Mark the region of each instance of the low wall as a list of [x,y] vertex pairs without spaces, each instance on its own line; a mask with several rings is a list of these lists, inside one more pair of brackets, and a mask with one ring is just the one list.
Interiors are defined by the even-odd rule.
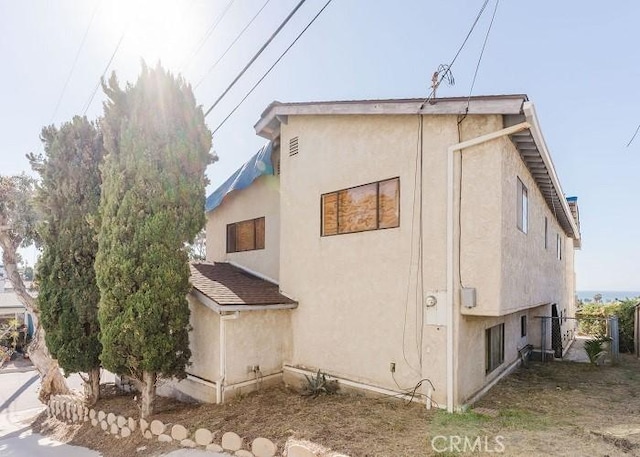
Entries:
[[247,444],[239,434],[232,432],[225,432],[218,441],[215,433],[205,428],[200,428],[192,432],[185,427],[179,424],[168,425],[158,420],[149,421],[128,417],[86,407],[79,398],[69,395],[51,396],[48,403],[47,412],[49,416],[68,423],[79,423],[88,422],[96,429],[119,438],[128,438],[134,433],[138,433],[148,440],[155,439],[161,442],[174,443],[182,447],[204,449],[215,452],[226,452],[239,457],[275,457],[280,450],[280,455],[288,457],[348,457],[341,454],[334,453],[316,444],[305,441],[289,439],[283,449],[279,449],[274,442],[266,438],[259,437]]

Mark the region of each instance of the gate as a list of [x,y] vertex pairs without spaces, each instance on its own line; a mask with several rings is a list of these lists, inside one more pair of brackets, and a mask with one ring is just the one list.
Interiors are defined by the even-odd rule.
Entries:
[[534,353],[540,350],[540,359],[544,361],[558,359],[580,362],[586,362],[590,361],[583,345],[590,340],[604,340],[603,347],[606,352],[605,360],[614,363],[619,360],[619,333],[618,320],[617,316],[607,317],[574,317],[558,316],[555,306],[552,306],[552,316],[536,316],[540,321],[540,342],[539,349],[534,347]]

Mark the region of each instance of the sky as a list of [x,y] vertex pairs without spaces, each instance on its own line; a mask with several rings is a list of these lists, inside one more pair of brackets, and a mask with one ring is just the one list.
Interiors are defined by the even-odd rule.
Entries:
[[[638,79],[640,70],[637,48],[640,38],[640,1],[620,0],[606,7],[594,0],[540,0],[531,2],[499,1],[473,89],[472,95],[525,93],[534,104],[565,195],[579,197],[583,247],[576,255],[577,290],[640,290],[640,212],[638,208],[638,178],[640,170],[640,136],[626,147],[640,122]],[[121,82],[135,82],[142,58],[151,66],[158,62],[193,85],[197,103],[207,110],[300,0],[65,0],[0,1],[0,174],[7,175],[30,171],[25,153],[43,151],[38,135],[44,125],[64,123],[79,114],[95,119],[101,115],[104,96],[100,88],[91,99],[104,70],[114,71]],[[333,0],[297,43],[232,116],[214,133],[213,148],[220,160],[207,169],[211,192],[265,143],[252,128],[271,101],[303,101],[427,97],[431,76],[440,64],[449,63],[464,40],[484,0]],[[205,120],[214,131],[324,4],[327,0],[306,0],[284,29]],[[455,86],[442,85],[437,96],[467,96],[496,3],[490,0],[476,27],[453,66]],[[261,12],[222,59],[222,54],[261,8]],[[25,250],[25,258],[33,265],[36,253]]]

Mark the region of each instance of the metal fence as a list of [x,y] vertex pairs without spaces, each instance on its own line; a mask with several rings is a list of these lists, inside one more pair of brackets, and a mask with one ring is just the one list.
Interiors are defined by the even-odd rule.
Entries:
[[587,354],[584,348],[585,341],[594,340],[604,341],[603,347],[606,351],[605,361],[616,363],[619,358],[619,326],[617,317],[577,317],[555,316],[535,316],[540,322],[540,341],[539,348],[535,348],[534,352],[540,351],[540,359],[544,361],[556,359],[563,359],[575,361],[588,361]]

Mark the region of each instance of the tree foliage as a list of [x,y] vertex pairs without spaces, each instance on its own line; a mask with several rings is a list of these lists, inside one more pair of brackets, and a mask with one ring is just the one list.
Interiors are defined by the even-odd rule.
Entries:
[[99,294],[93,266],[97,249],[96,231],[92,223],[96,216],[100,198],[100,164],[103,156],[102,137],[95,125],[83,117],[75,116],[72,121],[62,125],[59,129],[53,126],[43,128],[41,136],[44,146],[44,156],[29,156],[32,167],[41,177],[36,201],[42,213],[42,220],[38,227],[43,251],[39,263],[39,294],[37,299],[41,314],[42,324],[46,331],[46,343],[51,353],[67,373],[88,372],[99,369],[101,346],[99,339],[100,329],[97,316]]
[[201,108],[197,107],[190,86],[158,66],[152,69],[143,65],[142,72],[135,84],[120,88],[115,74],[102,86],[108,97],[102,126],[106,154],[103,167],[103,185],[100,206],[99,247],[95,265],[101,296],[99,315],[102,332],[102,363],[109,370],[134,377],[143,382],[150,373],[165,376],[184,377],[190,354],[188,345],[189,311],[186,296],[189,290],[189,270],[186,245],[191,243],[204,225],[205,170],[210,161],[211,134],[205,124]]
[[617,300],[611,303],[601,304],[595,303],[583,305],[577,312],[578,317],[591,318],[588,320],[579,320],[579,331],[583,334],[601,336],[607,334],[607,319],[613,316],[618,316],[619,338],[619,351],[624,352],[634,352],[634,344],[635,307],[640,301],[640,297],[632,299]]
[[[11,283],[18,298],[32,314],[39,316],[39,309],[35,299],[28,292],[18,271],[19,256],[17,252],[18,248],[28,246],[38,239],[36,228],[38,216],[34,203],[36,184],[35,179],[25,174],[14,176],[0,176],[0,248],[2,252],[2,259],[7,277]],[[44,332],[39,318],[34,338],[29,346],[28,353],[41,378],[41,384],[39,392],[39,399],[45,403],[52,394],[67,394],[69,390],[64,378],[61,373],[57,361],[52,358],[46,346]]]

